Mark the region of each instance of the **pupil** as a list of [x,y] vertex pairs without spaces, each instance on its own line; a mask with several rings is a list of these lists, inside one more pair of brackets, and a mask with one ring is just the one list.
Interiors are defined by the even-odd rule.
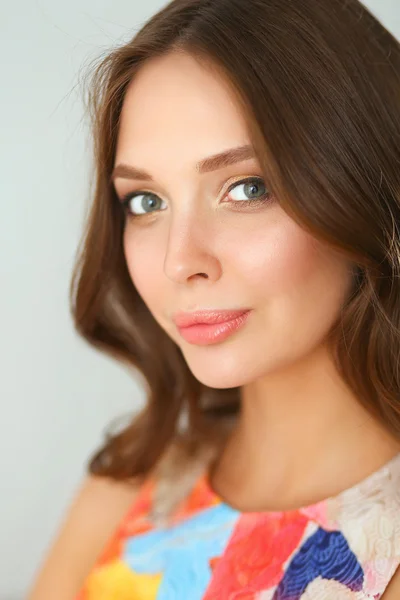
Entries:
[[[257,197],[258,192],[258,196],[263,195],[264,191],[263,190],[263,184],[254,183],[250,183],[245,185],[245,192],[247,196],[253,197]],[[260,187],[261,189],[261,194],[260,191]]]
[[141,203],[145,205],[144,206],[143,208],[154,208],[156,204],[156,199],[154,196],[148,195],[146,197],[145,195],[143,202]]

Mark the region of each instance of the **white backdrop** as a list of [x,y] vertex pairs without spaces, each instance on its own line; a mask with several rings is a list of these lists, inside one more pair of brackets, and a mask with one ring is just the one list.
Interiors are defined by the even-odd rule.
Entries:
[[[14,2],[0,0],[1,93],[0,97],[0,186],[2,213],[0,221],[0,313],[1,317],[0,374],[1,441],[0,446],[0,600],[22,600],[37,568],[82,475],[86,459],[100,441],[104,428],[113,418],[139,407],[144,395],[140,387],[121,367],[88,347],[74,334],[68,310],[68,285],[88,195],[88,172],[90,164],[78,77],[87,62],[131,35],[149,15],[165,4],[162,0],[103,0],[21,0]],[[367,4],[390,30],[400,37],[400,0],[367,0]]]

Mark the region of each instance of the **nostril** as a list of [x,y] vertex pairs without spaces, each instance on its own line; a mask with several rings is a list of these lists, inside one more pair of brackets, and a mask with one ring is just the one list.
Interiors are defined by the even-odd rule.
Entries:
[[208,279],[209,277],[207,273],[199,272],[197,273],[192,273],[194,274],[190,276],[190,279],[199,277],[203,278]]

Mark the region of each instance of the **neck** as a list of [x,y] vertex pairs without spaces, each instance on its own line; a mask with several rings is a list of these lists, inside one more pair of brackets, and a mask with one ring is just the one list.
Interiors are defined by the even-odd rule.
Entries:
[[334,495],[360,481],[393,457],[400,449],[400,443],[391,436],[385,428],[370,415],[339,376],[332,360],[325,348],[320,348],[302,362],[246,385],[241,389],[241,414],[237,425],[225,448],[214,474],[214,483],[217,492],[233,504],[246,510],[280,510],[304,506]]

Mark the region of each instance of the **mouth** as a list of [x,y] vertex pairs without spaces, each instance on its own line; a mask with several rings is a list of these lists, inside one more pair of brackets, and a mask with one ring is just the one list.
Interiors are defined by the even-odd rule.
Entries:
[[208,345],[220,342],[226,339],[245,324],[251,311],[250,309],[241,309],[239,310],[218,310],[198,311],[190,313],[177,313],[173,319],[181,336],[189,343],[197,345]]

